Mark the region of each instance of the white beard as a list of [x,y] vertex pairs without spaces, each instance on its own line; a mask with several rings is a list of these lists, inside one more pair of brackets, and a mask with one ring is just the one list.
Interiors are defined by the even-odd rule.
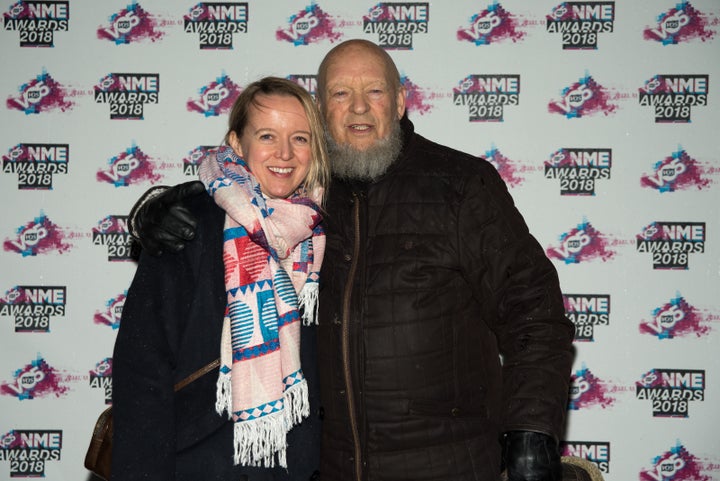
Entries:
[[326,128],[325,133],[331,165],[332,173],[339,178],[355,180],[374,181],[383,175],[398,157],[402,148],[402,134],[399,122],[394,122],[391,131],[387,137],[379,140],[369,148],[361,151],[347,144],[337,144]]

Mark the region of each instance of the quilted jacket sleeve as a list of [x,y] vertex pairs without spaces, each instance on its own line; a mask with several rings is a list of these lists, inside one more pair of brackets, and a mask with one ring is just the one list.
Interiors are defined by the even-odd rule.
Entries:
[[556,270],[537,241],[530,233],[497,171],[488,163],[480,160],[477,174],[468,177],[464,186],[462,206],[459,213],[459,243],[462,247],[462,262],[475,296],[484,307],[485,320],[496,336],[503,363],[503,431],[522,430],[542,432],[559,439],[562,434],[573,355],[573,324],[565,317],[563,302]]

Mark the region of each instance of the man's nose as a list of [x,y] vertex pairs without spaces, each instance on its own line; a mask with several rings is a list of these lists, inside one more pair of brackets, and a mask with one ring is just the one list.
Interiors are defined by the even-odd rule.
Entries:
[[358,114],[362,114],[368,111],[369,107],[366,97],[362,94],[354,94],[352,98],[351,109],[353,113]]

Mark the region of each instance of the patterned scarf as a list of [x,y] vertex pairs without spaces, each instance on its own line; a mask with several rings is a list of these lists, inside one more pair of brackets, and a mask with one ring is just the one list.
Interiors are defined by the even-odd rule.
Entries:
[[323,195],[320,190],[307,198],[297,193],[287,199],[265,199],[255,177],[249,173],[247,164],[228,147],[221,147],[203,160],[199,169],[200,178],[215,201],[226,212],[223,251],[227,300],[221,344],[221,363],[216,404],[217,413],[225,411],[234,422],[234,463],[244,465],[274,467],[276,459],[280,466],[286,467],[286,433],[309,414],[307,385],[300,366],[300,309],[304,325],[315,323],[319,273],[326,242],[317,205]]

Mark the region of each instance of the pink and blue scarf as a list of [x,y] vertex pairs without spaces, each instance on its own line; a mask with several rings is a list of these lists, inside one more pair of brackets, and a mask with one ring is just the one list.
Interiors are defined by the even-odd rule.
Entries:
[[234,464],[271,467],[276,463],[286,468],[286,433],[310,413],[307,386],[300,364],[300,321],[306,324],[315,323],[319,273],[325,246],[325,239],[318,207],[322,194],[321,190],[307,195],[299,191],[287,199],[265,198],[256,179],[248,170],[247,163],[228,147],[221,147],[203,160],[199,169],[200,178],[215,201],[225,212],[223,255],[227,301],[221,344],[221,363],[216,404],[217,413],[227,412],[234,423]]

